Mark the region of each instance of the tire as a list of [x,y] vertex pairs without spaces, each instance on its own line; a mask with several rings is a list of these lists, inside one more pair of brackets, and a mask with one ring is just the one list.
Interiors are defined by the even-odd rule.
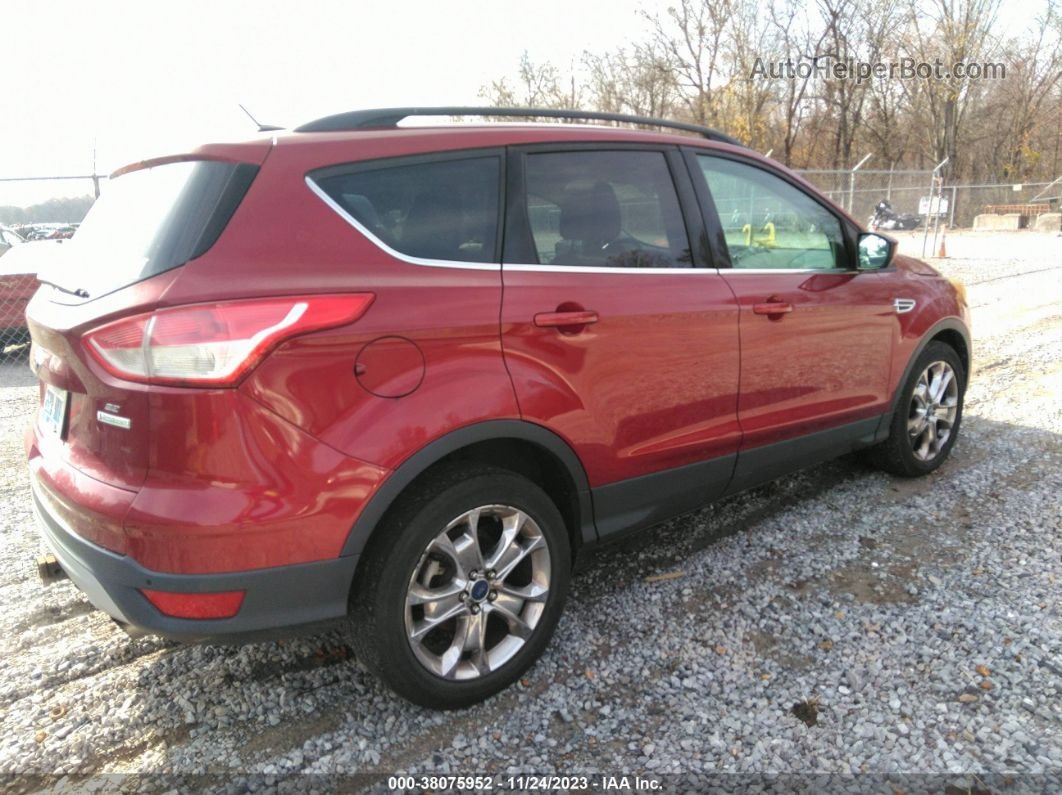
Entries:
[[[905,383],[893,414],[888,438],[868,451],[870,462],[878,468],[895,475],[913,477],[925,475],[937,469],[948,457],[959,433],[967,377],[962,362],[954,349],[945,343],[935,341],[929,343],[916,360]],[[935,394],[939,384],[938,377],[945,382],[939,394]]]
[[445,709],[463,708],[481,701],[515,682],[544,651],[562,611],[570,578],[571,559],[570,542],[560,512],[544,491],[527,479],[503,469],[467,464],[452,466],[429,475],[390,512],[374,535],[352,591],[351,616],[352,642],[359,660],[399,695],[421,706]]

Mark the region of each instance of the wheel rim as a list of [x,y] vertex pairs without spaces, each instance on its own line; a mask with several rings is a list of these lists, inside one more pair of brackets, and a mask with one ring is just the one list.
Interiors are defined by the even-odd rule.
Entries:
[[934,460],[946,446],[953,433],[958,413],[959,399],[958,379],[955,370],[947,362],[939,361],[930,364],[919,377],[912,395],[907,426],[909,438],[914,455],[919,461],[928,462]]
[[431,672],[446,680],[476,679],[502,667],[528,642],[544,614],[551,581],[551,564],[548,546],[539,525],[526,513],[509,505],[482,505],[455,518],[426,546],[408,583],[405,606],[405,624],[408,642],[418,661]]

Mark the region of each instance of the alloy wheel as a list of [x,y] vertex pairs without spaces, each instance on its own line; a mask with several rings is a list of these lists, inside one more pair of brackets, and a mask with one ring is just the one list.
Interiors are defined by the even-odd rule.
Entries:
[[548,545],[540,527],[525,511],[509,506],[494,504],[474,508],[453,519],[428,545],[420,557],[407,586],[405,602],[405,622],[407,638],[417,660],[431,673],[448,680],[474,680],[502,667],[528,642],[544,614],[551,582],[551,561]]
[[929,364],[919,377],[912,394],[907,424],[908,435],[914,456],[920,461],[927,462],[934,460],[946,446],[954,428],[958,412],[959,398],[959,387],[957,375],[951,365],[943,361],[936,361]]

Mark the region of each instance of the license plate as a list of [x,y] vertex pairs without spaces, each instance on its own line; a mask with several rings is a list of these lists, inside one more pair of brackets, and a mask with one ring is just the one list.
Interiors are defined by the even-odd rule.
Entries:
[[44,399],[41,409],[40,422],[45,433],[61,437],[64,429],[69,392],[46,384]]

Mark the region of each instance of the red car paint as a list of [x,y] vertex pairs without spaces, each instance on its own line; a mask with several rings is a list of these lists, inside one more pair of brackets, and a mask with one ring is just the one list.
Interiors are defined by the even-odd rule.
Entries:
[[[741,148],[684,137],[609,128],[487,126],[283,134],[242,144],[207,146],[186,155],[129,166],[123,173],[172,162],[208,160],[254,164],[260,169],[214,245],[184,265],[86,302],[70,301],[43,287],[29,306],[33,365],[42,384],[69,392],[68,414],[61,437],[49,436],[38,419],[27,435],[27,452],[41,508],[76,535],[151,572],[187,575],[226,574],[329,561],[349,554],[353,525],[393,474],[447,435],[496,419],[527,423],[551,433],[574,452],[590,489],[729,456],[886,413],[915,350],[942,321],[965,329],[968,312],[946,280],[901,256],[884,272],[752,273],[704,267],[649,274],[484,267],[429,267],[395,256],[362,234],[310,190],[307,174],[338,164],[427,153],[522,146],[626,145],[728,153],[804,185],[777,165]],[[85,348],[84,335],[116,320],[167,307],[309,293],[373,293],[372,306],[354,323],[284,339],[233,387],[190,387],[139,383],[112,375]],[[917,299],[916,311],[897,315],[892,301],[899,295]],[[120,414],[128,429],[101,422],[100,413]],[[191,585],[187,589],[242,594],[243,590]]]

